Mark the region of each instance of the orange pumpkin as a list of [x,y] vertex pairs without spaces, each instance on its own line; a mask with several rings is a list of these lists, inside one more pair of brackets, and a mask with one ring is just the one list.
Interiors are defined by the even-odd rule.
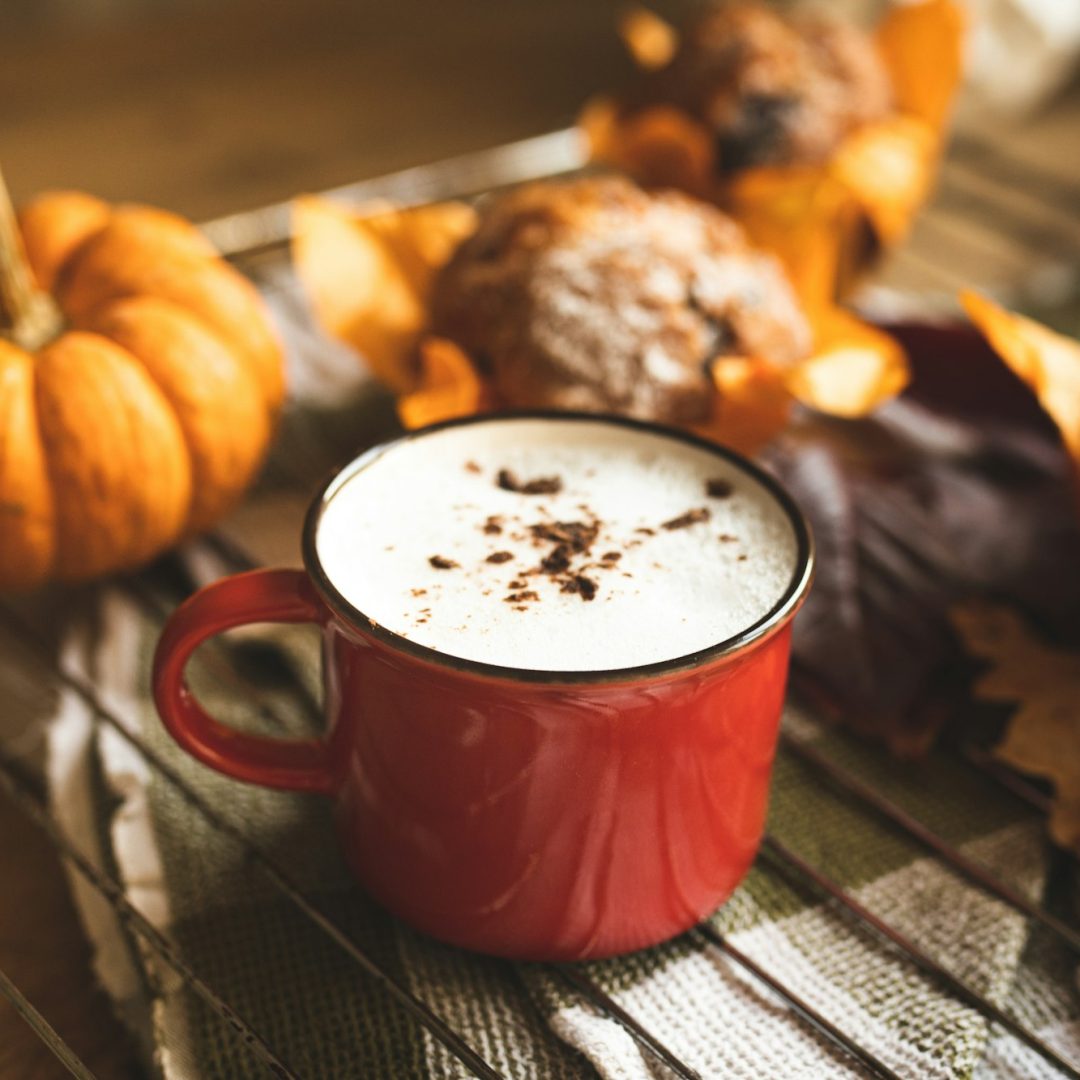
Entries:
[[0,179],[0,589],[32,587],[48,579],[77,581],[142,564],[184,537],[208,527],[232,505],[255,476],[270,438],[284,392],[282,352],[257,292],[247,280],[221,260],[196,227],[172,213],[140,206],[113,206],[77,192],[44,194],[29,204],[16,221]]

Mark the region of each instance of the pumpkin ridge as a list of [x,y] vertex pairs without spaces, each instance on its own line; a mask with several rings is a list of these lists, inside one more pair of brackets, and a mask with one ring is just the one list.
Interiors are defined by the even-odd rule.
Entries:
[[[151,299],[168,305],[195,321],[233,355],[249,375],[257,388],[267,414],[269,426],[273,428],[275,418],[280,409],[281,394],[267,388],[265,379],[266,365],[252,354],[251,350],[234,341],[220,322],[207,316],[204,312],[184,305],[167,295],[162,295],[156,292],[132,289],[118,293],[106,302],[106,306],[125,301]],[[267,332],[280,349],[280,344],[272,327],[266,318]],[[217,260],[210,257],[207,261],[210,265],[217,266]],[[250,284],[246,279],[240,278],[240,284]]]
[[78,192],[56,191],[42,193],[19,210],[18,221],[29,262],[39,286],[56,296],[71,265],[78,255],[107,225],[112,215],[110,208],[101,200]]
[[122,219],[106,229],[82,250],[57,298],[73,324],[82,325],[103,307],[119,299],[145,295],[170,300],[200,318],[233,346],[251,370],[275,416],[285,392],[281,344],[255,287],[248,279],[216,257],[185,243],[165,245],[164,257],[147,242],[140,228],[129,228]]
[[[33,408],[38,427],[38,436],[42,443],[45,478],[53,495],[55,505],[56,495],[60,488],[59,478],[53,465],[52,456],[49,452],[41,422],[43,399],[44,392],[37,377],[38,357],[34,356],[35,373],[33,388]],[[54,523],[54,538],[51,562],[48,573],[57,577],[59,570],[61,539],[61,525],[58,518]],[[57,341],[62,341],[63,334]],[[66,577],[62,572],[59,576]]]
[[[53,571],[56,549],[55,491],[49,472],[46,448],[40,425],[36,397],[34,356],[0,338],[0,494],[0,588],[33,588]],[[14,385],[21,376],[10,374],[12,362],[22,367],[25,374],[23,393],[23,430],[19,431],[19,387]],[[11,511],[11,488],[20,502],[21,529],[3,522]],[[22,551],[13,550],[21,539]],[[5,409],[5,397],[10,405]]]
[[[262,462],[271,433],[272,418],[257,380],[239,350],[197,314],[169,300],[138,294],[112,303],[92,320],[89,328],[127,351],[147,373],[175,414],[190,457],[193,487],[184,536],[200,532],[222,516],[246,490]],[[190,362],[198,361],[198,378],[191,377]]]
[[62,297],[79,261],[81,254],[90,248],[94,242],[105,230],[107,222],[99,228],[89,233],[76,243],[71,248],[54,269],[51,285],[51,292],[62,314],[64,329],[77,328],[77,322],[73,319],[63,303]]
[[30,390],[30,408],[32,413],[33,433],[43,465],[41,480],[44,488],[47,489],[51,520],[51,536],[48,562],[42,571],[42,578],[54,574],[59,547],[58,524],[56,514],[56,487],[50,467],[48,450],[41,424],[40,409],[37,394],[37,380],[36,357],[31,356],[32,372],[32,384]]
[[[147,377],[161,396],[164,407],[181,432],[180,444],[186,461],[186,471],[190,477],[193,473],[193,465],[190,447],[183,435],[183,428],[175,407],[150,373],[140,358],[119,343],[103,335],[94,335],[101,337],[112,345],[122,349],[126,357],[138,367]],[[123,396],[119,395],[119,407],[114,415],[122,417],[125,426],[127,438],[132,442],[137,441],[134,416]],[[149,520],[141,517],[142,531],[134,536],[129,542],[132,549],[136,550],[146,542]],[[181,519],[185,521],[189,518],[193,497],[193,490],[188,491]]]
[[97,334],[75,329],[42,350],[38,357],[36,395],[49,476],[56,501],[57,540],[54,575],[65,580],[79,580],[146,562],[176,541],[182,529],[191,500],[191,467],[187,448],[175,414],[140,363],[120,346]]

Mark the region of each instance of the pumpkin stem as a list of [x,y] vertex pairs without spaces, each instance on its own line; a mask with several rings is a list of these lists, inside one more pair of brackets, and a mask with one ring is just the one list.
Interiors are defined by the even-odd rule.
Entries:
[[3,176],[0,171],[0,335],[31,351],[35,350],[56,334],[61,322],[59,310],[50,296],[36,285],[30,268],[12,204]]

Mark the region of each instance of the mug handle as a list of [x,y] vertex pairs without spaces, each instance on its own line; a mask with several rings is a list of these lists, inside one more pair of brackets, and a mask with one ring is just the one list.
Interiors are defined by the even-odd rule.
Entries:
[[228,629],[256,622],[325,624],[329,612],[304,571],[289,569],[260,569],[215,581],[190,597],[169,617],[157,646],[153,664],[152,686],[155,703],[167,730],[183,749],[206,765],[232,778],[277,789],[331,794],[337,786],[326,741],[319,739],[278,739],[239,732],[210,717],[198,703],[184,680],[184,670],[193,651],[204,641]]

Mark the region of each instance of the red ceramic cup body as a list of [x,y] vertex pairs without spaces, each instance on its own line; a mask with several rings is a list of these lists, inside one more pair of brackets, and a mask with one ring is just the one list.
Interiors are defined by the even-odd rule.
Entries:
[[370,638],[337,618],[328,625],[327,650],[333,676],[328,704],[342,770],[337,814],[343,847],[358,878],[385,906],[416,927],[453,944],[521,959],[582,959],[628,951],[664,940],[692,926],[729,896],[751,864],[762,833],[788,660],[789,626],[729,658],[675,675],[599,684],[544,684],[500,680],[427,664]]
[[[638,669],[563,673],[496,667],[445,656],[375,626],[340,595],[319,564],[314,535],[331,481],[309,511],[304,538],[306,571],[260,571],[215,583],[181,607],[165,629],[155,662],[155,695],[165,724],[183,746],[203,761],[241,780],[322,792],[335,799],[341,846],[356,876],[371,894],[401,919],[445,942],[517,959],[572,960],[603,957],[655,944],[691,927],[729,897],[754,859],[763,829],[788,665],[792,618],[808,591],[812,570],[811,542],[803,516],[774,481],[732,453],[679,432],[660,431],[707,447],[763,482],[789,514],[797,538],[798,558],[789,588],[771,612],[738,636],[694,655]],[[230,626],[265,619],[317,622],[323,627],[326,739],[292,743],[239,735],[206,716],[183,684],[183,666],[197,642]],[[367,454],[343,472],[366,466]]]

